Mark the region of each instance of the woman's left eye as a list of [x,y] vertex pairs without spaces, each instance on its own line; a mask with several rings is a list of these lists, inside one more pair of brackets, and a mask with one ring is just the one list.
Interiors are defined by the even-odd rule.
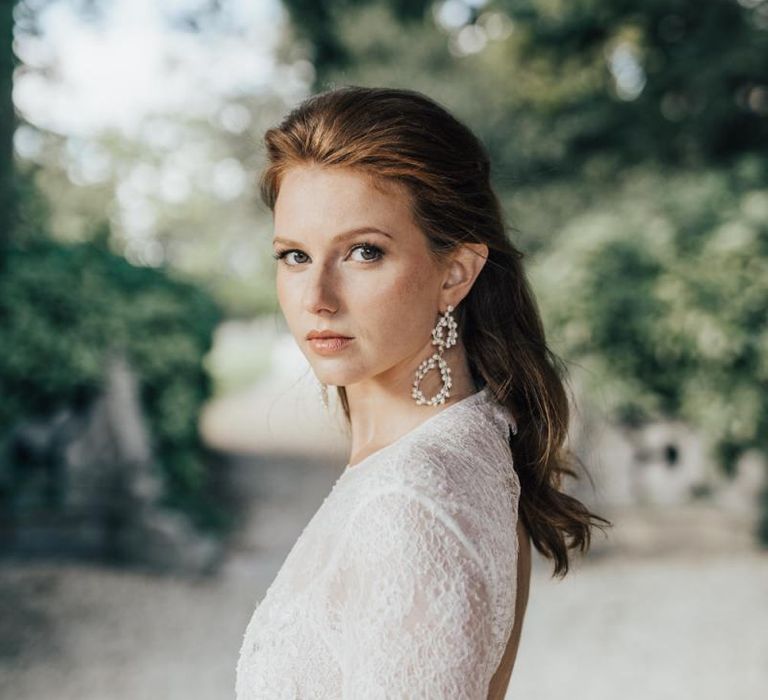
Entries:
[[351,251],[360,250],[365,250],[374,251],[376,257],[370,258],[363,257],[363,262],[369,262],[373,260],[377,260],[383,257],[383,251],[378,247],[374,245],[363,243],[364,244],[359,244],[353,247]]

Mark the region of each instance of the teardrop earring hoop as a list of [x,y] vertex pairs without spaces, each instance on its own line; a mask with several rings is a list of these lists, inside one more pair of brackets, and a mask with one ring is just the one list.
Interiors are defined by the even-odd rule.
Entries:
[[[457,338],[457,324],[451,313],[455,307],[449,304],[446,311],[441,317],[432,332],[432,344],[438,346],[438,350],[420,364],[415,374],[415,378],[412,389],[412,397],[418,405],[438,405],[444,403],[446,398],[450,396],[450,389],[452,385],[450,368],[442,357],[445,350],[456,344]],[[429,399],[425,397],[419,386],[424,376],[437,365],[442,378],[442,386],[436,395]],[[447,338],[444,338],[444,331],[447,327]]]

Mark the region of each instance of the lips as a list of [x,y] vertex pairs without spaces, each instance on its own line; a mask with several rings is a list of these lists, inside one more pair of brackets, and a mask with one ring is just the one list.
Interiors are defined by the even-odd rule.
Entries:
[[310,338],[308,342],[314,351],[322,355],[327,355],[336,353],[345,349],[348,345],[352,343],[353,338],[336,336],[334,337],[320,337]]
[[306,336],[308,340],[317,339],[350,339],[351,337],[336,332],[330,331],[312,331]]

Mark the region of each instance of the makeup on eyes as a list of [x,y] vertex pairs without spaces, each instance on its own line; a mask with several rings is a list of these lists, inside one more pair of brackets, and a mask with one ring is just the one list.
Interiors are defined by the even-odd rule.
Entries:
[[[357,249],[365,249],[375,251],[376,257],[374,258],[361,261],[365,264],[371,264],[382,259],[386,253],[381,247],[368,241],[362,241],[351,246],[348,252],[351,253]],[[289,253],[300,253],[306,255],[304,252],[297,248],[288,248],[281,250],[277,250],[272,254],[273,259],[280,261],[284,259]],[[285,264],[289,266],[294,266],[299,263],[293,265]]]

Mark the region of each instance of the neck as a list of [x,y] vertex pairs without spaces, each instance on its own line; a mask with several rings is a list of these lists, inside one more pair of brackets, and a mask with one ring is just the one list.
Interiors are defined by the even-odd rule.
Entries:
[[[351,438],[350,463],[356,463],[369,454],[393,442],[429,418],[455,403],[475,393],[477,389],[470,373],[463,346],[459,343],[445,353],[445,359],[451,368],[451,391],[444,403],[437,405],[418,405],[411,395],[415,366],[398,372],[398,377],[378,377],[373,381],[351,385],[345,388],[350,410]],[[420,387],[427,399],[437,394],[441,386],[441,376],[434,368],[421,380]]]

